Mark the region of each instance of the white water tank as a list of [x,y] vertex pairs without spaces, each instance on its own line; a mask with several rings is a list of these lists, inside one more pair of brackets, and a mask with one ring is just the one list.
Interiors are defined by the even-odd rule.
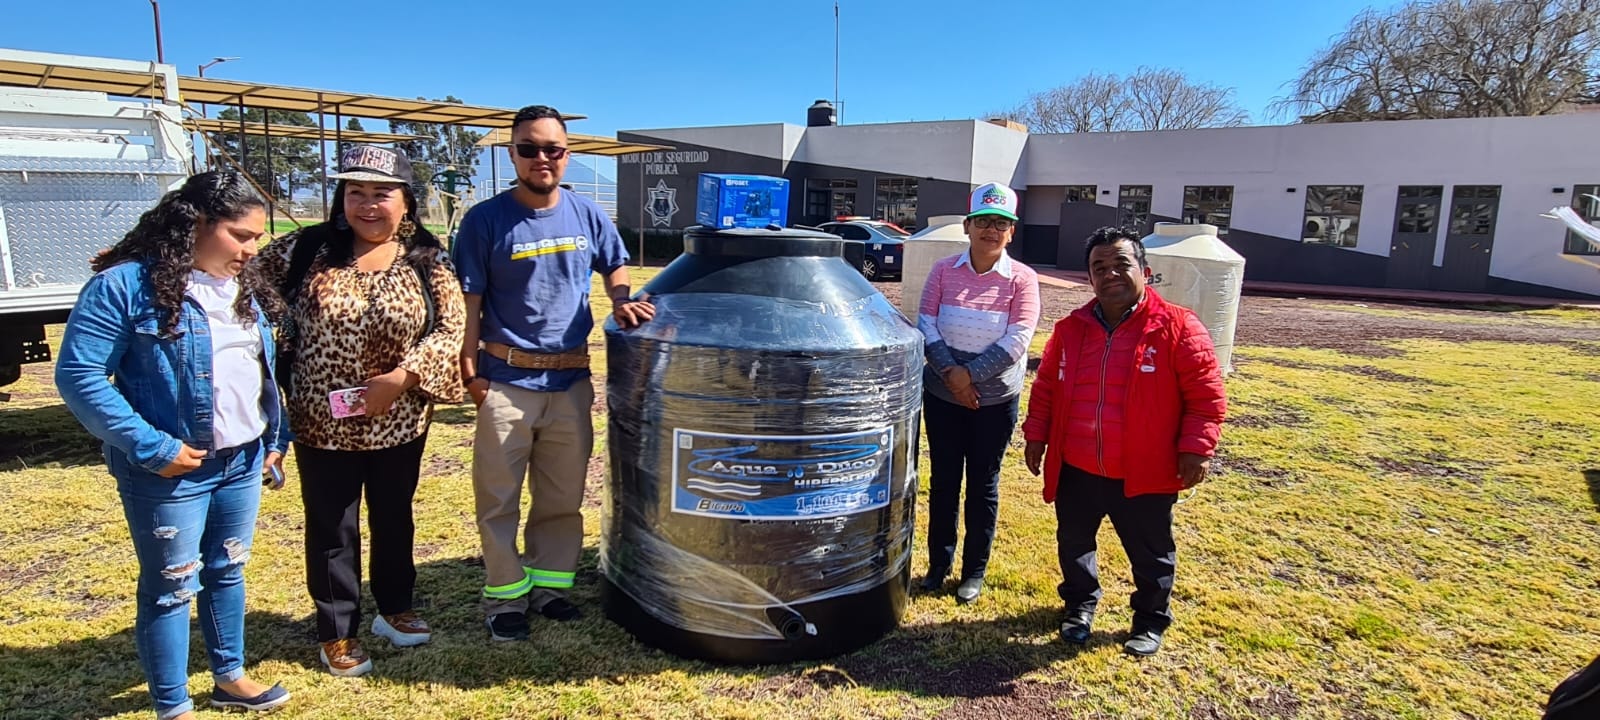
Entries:
[[964,215],[943,215],[931,217],[927,226],[904,241],[901,289],[901,311],[915,324],[917,320],[923,288],[934,261],[960,254],[970,246],[963,225]]
[[1143,239],[1152,276],[1150,283],[1163,298],[1193,310],[1207,328],[1215,346],[1219,364],[1224,374],[1232,372],[1231,358],[1246,260],[1217,236],[1218,227],[1208,224],[1156,223],[1155,232]]

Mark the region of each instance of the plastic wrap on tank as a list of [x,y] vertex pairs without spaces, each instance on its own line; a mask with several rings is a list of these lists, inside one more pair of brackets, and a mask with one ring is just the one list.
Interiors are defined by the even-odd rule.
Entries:
[[[602,517],[601,566],[607,580],[658,623],[704,638],[848,645],[857,638],[815,638],[820,633],[864,628],[836,616],[858,609],[848,604],[891,586],[902,604],[909,571],[915,499],[917,437],[921,403],[922,338],[900,313],[837,257],[776,257],[733,261],[686,258],[679,274],[711,278],[712,292],[700,286],[653,296],[655,319],[624,333],[608,322],[609,475]],[[873,600],[865,613],[900,613]]]

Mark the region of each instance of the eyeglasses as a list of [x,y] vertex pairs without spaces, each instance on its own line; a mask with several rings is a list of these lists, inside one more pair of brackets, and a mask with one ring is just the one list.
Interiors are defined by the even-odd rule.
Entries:
[[972,224],[979,229],[987,229],[1008,230],[1014,227],[1015,222],[1011,220],[992,215],[985,215],[972,219]]
[[537,159],[541,153],[550,160],[559,160],[567,154],[568,148],[556,145],[539,146],[532,143],[518,143],[514,145],[517,156],[526,159]]

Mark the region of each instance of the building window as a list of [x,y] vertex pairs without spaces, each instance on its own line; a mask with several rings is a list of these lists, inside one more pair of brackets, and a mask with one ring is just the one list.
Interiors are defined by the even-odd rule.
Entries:
[[1073,185],[1064,187],[1064,202],[1096,202],[1097,186],[1093,185]]
[[1216,226],[1218,236],[1226,236],[1229,232],[1233,191],[1233,186],[1186,186],[1184,192],[1184,215],[1183,220],[1185,224],[1210,224]]
[[1363,193],[1363,186],[1336,185],[1332,186],[1307,186],[1303,236],[1303,242],[1332,245],[1338,247],[1356,247]]
[[1443,186],[1401,186],[1399,189],[1399,197],[1403,199],[1426,199],[1430,198],[1437,199],[1442,198]]
[[808,181],[806,193],[806,200],[804,214],[809,218],[823,218],[827,216],[830,193],[825,189],[817,189]]
[[[1487,236],[1493,234],[1496,206],[1500,191],[1500,186],[1456,186],[1453,191],[1452,208],[1450,218],[1449,235],[1478,235]],[[1488,202],[1470,202],[1476,199]]]
[[1153,187],[1149,185],[1124,185],[1119,187],[1119,224],[1140,232],[1149,232],[1149,227]]
[[1400,186],[1398,194],[1399,200],[1396,232],[1400,234],[1415,235],[1436,235],[1438,226],[1440,207],[1443,190],[1443,186]]
[[852,179],[812,179],[806,181],[806,192],[805,215],[814,222],[831,221],[838,217],[855,215],[855,201],[857,181]]
[[898,177],[887,177],[876,180],[876,203],[878,218],[897,225],[909,231],[914,231],[917,223],[918,211],[917,199],[918,191],[918,180],[914,178]]
[[[1574,211],[1586,221],[1593,224],[1600,220],[1600,185],[1575,185],[1572,204]],[[1588,243],[1583,237],[1568,229],[1563,253],[1578,255],[1600,255],[1600,249]]]

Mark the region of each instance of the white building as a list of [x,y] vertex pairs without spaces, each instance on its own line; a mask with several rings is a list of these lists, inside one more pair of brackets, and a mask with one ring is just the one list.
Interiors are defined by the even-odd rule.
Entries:
[[786,124],[644,130],[619,133],[619,139],[671,144],[675,151],[622,158],[619,168],[619,220],[625,227],[682,228],[691,225],[699,172],[743,172],[783,176],[791,179],[790,224],[814,224],[841,215],[866,215],[919,227],[931,216],[963,212],[969,190],[985,181],[1005,182],[1022,192],[1022,222],[1012,254],[1033,264],[1079,269],[1083,265],[1082,240],[1099,225],[1126,224],[1146,232],[1155,221],[1209,222],[1224,229],[1224,239],[1247,258],[1247,279],[1379,287],[1398,287],[1565,297],[1600,297],[1595,250],[1540,213],[1569,203],[1588,219],[1600,218],[1600,203],[1584,201],[1584,194],[1600,195],[1600,111],[1553,116],[1290,125],[1198,130],[1034,135],[995,123],[963,121],[804,127]]

